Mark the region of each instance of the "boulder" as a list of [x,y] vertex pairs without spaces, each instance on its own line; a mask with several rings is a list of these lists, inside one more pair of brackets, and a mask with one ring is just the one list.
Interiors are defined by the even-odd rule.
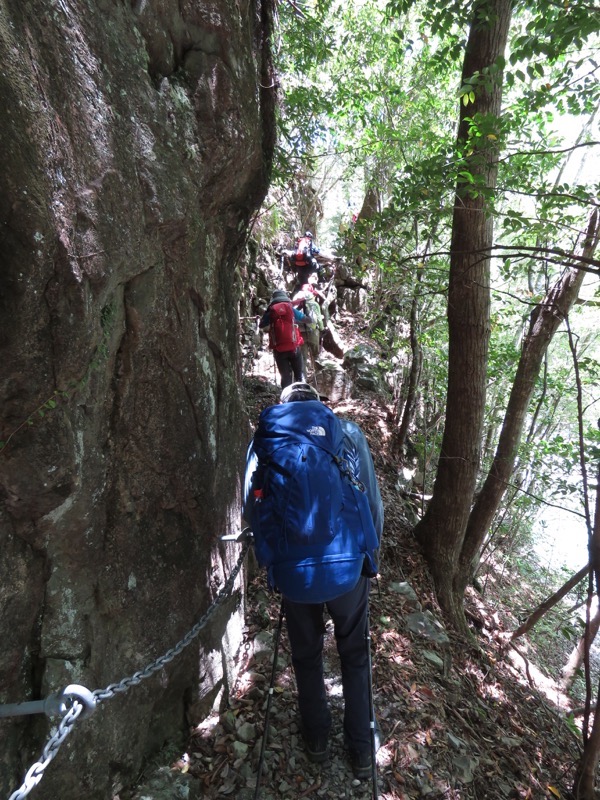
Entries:
[[365,289],[361,287],[351,288],[341,286],[338,290],[338,300],[340,307],[352,313],[357,313],[366,311],[367,307],[367,293]]
[[322,341],[322,345],[323,349],[340,359],[344,357],[344,348],[343,343],[332,322],[329,319],[323,332]]
[[317,387],[320,394],[326,397],[332,402],[337,402],[351,396],[352,386],[352,381],[350,377],[343,368],[337,362],[317,360],[316,364],[317,368],[316,375]]
[[359,344],[344,353],[343,367],[349,372],[357,386],[376,392],[382,393],[386,393],[386,386],[382,372],[379,363],[380,359],[379,355],[374,348],[365,344]]

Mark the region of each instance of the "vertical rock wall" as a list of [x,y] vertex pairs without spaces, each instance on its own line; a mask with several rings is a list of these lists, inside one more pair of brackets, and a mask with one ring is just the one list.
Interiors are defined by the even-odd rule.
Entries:
[[[0,552],[0,704],[43,697],[72,683],[100,689],[143,668],[177,642],[206,610],[239,552],[217,539],[239,520],[238,471],[246,434],[240,406],[236,311],[239,288],[236,269],[247,221],[265,193],[272,149],[274,93],[268,45],[270,0],[0,0],[0,257]],[[87,720],[79,721],[35,790],[35,798],[108,798],[137,776],[143,759],[204,713],[231,678],[239,637],[240,583],[233,596],[195,643],[156,675],[105,703]],[[45,717],[0,720],[0,792],[7,797],[45,742],[51,726]]]

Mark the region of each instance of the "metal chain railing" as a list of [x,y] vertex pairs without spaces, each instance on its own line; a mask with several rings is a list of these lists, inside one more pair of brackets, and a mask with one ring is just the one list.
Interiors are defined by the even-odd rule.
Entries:
[[73,685],[43,701],[36,701],[25,703],[0,706],[0,717],[33,713],[64,714],[55,733],[49,738],[38,761],[33,764],[26,773],[21,787],[10,795],[8,800],[23,800],[41,780],[46,768],[56,755],[61,745],[73,728],[77,719],[89,716],[101,702],[123,693],[161,669],[178,655],[193,641],[231,592],[251,543],[252,535],[247,527],[239,535],[225,536],[221,540],[242,542],[243,546],[235,566],[224,584],[207,610],[189,632],[172,648],[145,668],[124,679],[119,682],[91,692],[84,687]]
[[40,759],[30,767],[25,776],[21,787],[10,795],[9,800],[21,800],[26,797],[29,793],[41,780],[44,774],[44,771],[55,756],[62,743],[71,731],[77,719],[85,708],[83,704],[75,701],[72,706],[60,722],[56,733],[50,737],[43,750]]

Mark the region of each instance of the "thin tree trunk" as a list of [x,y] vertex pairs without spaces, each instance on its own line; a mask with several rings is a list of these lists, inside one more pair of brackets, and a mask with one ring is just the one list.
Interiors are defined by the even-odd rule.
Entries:
[[581,667],[584,659],[585,649],[587,640],[591,646],[596,637],[600,628],[600,604],[596,609],[594,616],[590,622],[589,629],[589,633],[586,631],[572,651],[566,663],[561,671],[560,680],[561,689],[566,693],[571,689],[578,669]]
[[[478,562],[480,548],[506,489],[513,469],[528,407],[539,371],[549,344],[577,298],[585,273],[573,266],[553,286],[542,303],[538,304],[531,313],[529,330],[524,340],[520,358],[493,464],[470,514],[460,561],[467,572],[467,581]],[[582,250],[584,256],[591,258],[598,242],[598,214],[595,209],[590,218]]]
[[[416,410],[419,384],[421,377],[423,362],[423,352],[420,340],[419,305],[421,301],[420,292],[423,276],[422,264],[417,267],[416,274],[417,282],[414,289],[411,305],[410,320],[410,343],[412,356],[405,402],[401,415],[400,410],[401,403],[399,399],[397,417],[402,417],[392,445],[393,452],[401,454],[405,446],[409,430],[414,418]],[[432,227],[422,252],[423,262],[430,250],[437,224]],[[418,224],[415,217],[414,223],[415,237],[415,251],[420,252]]]
[[590,568],[589,563],[579,571],[566,582],[563,586],[547,599],[537,606],[524,623],[512,632],[511,637],[511,641],[513,641],[526,633],[552,608],[588,575]]
[[[587,726],[591,709],[591,697],[588,689],[584,719],[584,747],[581,759],[577,767],[573,790],[576,800],[595,800],[596,796],[595,787],[595,782],[600,756],[600,704],[596,702],[592,727],[589,737],[586,737]],[[597,473],[594,527],[590,532],[589,550],[590,554],[590,566],[593,572],[597,577],[600,564],[600,464]],[[584,659],[589,656],[589,642],[587,630],[584,651]],[[586,663],[586,669],[589,677],[589,663]],[[597,690],[597,699],[600,695],[600,684]],[[594,581],[590,580],[590,591]],[[598,597],[598,587],[596,583],[596,593]]]
[[536,399],[535,409],[531,417],[531,421],[529,426],[529,430],[526,437],[526,442],[532,441],[536,429],[538,417],[543,407],[547,392],[548,384],[548,362],[547,351],[544,356],[543,364],[542,390]]
[[[425,515],[415,530],[435,581],[438,600],[452,625],[466,634],[468,630],[464,616],[462,578],[457,581],[460,557],[479,467],[481,437],[485,406],[486,376],[490,328],[489,252],[493,242],[493,223],[486,200],[487,190],[496,186],[497,166],[496,140],[492,137],[471,138],[469,131],[470,119],[481,116],[490,121],[501,118],[502,74],[498,73],[496,82],[473,82],[475,101],[461,106],[457,145],[462,175],[472,175],[476,185],[483,185],[484,189],[472,190],[473,184],[463,177],[458,178],[453,217],[448,305],[449,346],[446,422],[437,474],[432,499]],[[465,53],[462,75],[463,84],[486,72],[504,53],[512,11],[511,0],[481,0],[474,4],[472,22]]]
[[417,390],[422,367],[422,349],[419,341],[418,322],[418,296],[416,290],[412,299],[410,321],[410,340],[412,355],[408,384],[408,389],[401,420],[394,442],[394,451],[399,454],[405,446],[409,428],[414,416],[416,406]]
[[[591,733],[585,745],[583,754],[579,764],[574,785],[574,795],[577,800],[596,800],[595,785],[595,778],[600,752],[600,713],[597,706],[594,713],[594,719]],[[597,690],[600,692],[600,685]]]

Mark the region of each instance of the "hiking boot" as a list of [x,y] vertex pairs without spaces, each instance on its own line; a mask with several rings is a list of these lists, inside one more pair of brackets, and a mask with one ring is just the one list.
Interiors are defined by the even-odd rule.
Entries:
[[353,773],[356,779],[363,780],[370,778],[372,773],[372,755],[370,750],[350,750],[349,753],[350,762]]
[[328,749],[328,737],[325,733],[317,736],[303,736],[306,753],[309,760],[314,763],[321,763],[327,760],[329,752]]

